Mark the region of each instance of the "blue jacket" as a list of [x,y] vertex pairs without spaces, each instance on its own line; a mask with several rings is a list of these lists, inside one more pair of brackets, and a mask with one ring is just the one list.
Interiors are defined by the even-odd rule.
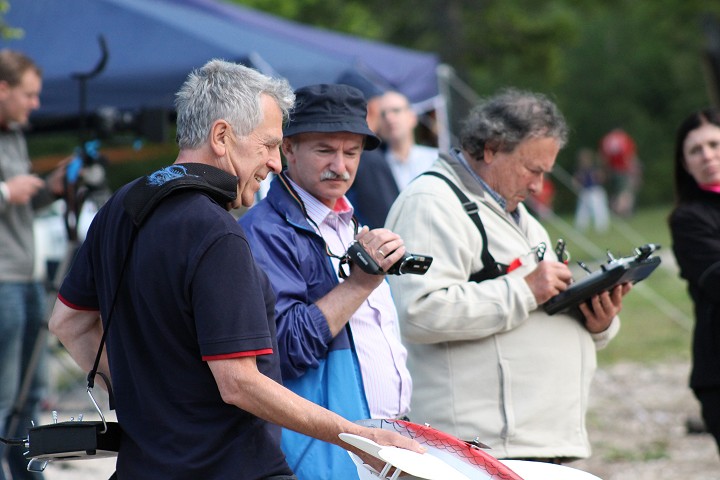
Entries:
[[[256,261],[269,277],[277,298],[275,312],[283,384],[299,395],[352,421],[369,418],[369,411],[349,324],[333,339],[326,318],[314,303],[338,284],[337,275],[325,249],[325,243],[308,222],[299,203],[289,192],[282,179],[277,176],[272,182],[267,196],[240,218],[239,222],[245,231]],[[301,480],[357,479],[357,470],[346,451],[336,446],[284,429],[281,445],[290,466]]]

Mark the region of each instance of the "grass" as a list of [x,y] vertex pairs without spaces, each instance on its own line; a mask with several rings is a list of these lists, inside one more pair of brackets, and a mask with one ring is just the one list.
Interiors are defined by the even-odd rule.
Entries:
[[[632,449],[607,446],[603,453],[604,460],[610,463],[631,462],[643,462],[641,463],[670,458],[668,450],[669,446],[667,441],[654,441],[638,445]],[[595,448],[603,449],[603,446],[596,446]]]
[[571,265],[577,277],[584,274],[576,264],[576,260],[583,260],[593,271],[607,260],[606,254],[608,250],[616,257],[631,255],[634,248],[646,243],[655,243],[662,246],[656,254],[662,256],[662,264],[649,278],[636,285],[624,300],[621,316],[622,328],[619,334],[606,349],[599,352],[598,359],[601,364],[609,364],[621,361],[654,362],[678,359],[687,360],[690,356],[690,344],[693,321],[692,305],[687,292],[686,282],[679,277],[672,253],[670,237],[666,219],[671,209],[669,205],[641,209],[630,219],[613,218],[611,228],[605,233],[589,232],[585,234],[575,231],[572,225],[572,215],[566,215],[542,221],[552,238],[564,238],[572,255]]

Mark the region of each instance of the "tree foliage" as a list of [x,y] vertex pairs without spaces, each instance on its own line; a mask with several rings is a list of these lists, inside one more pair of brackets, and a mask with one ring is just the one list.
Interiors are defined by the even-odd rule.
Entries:
[[5,19],[5,15],[10,8],[10,2],[7,0],[0,0],[0,39],[5,39],[20,38],[24,33],[22,29],[14,27],[8,24]]
[[[693,110],[707,105],[720,96],[720,87],[711,78],[705,60],[708,39],[703,30],[703,21],[720,19],[720,3],[703,0],[655,0],[651,2],[628,0],[512,0],[427,0],[423,2],[400,0],[227,0],[303,23],[438,54],[480,96],[488,95],[503,87],[511,86],[544,92],[556,99],[571,124],[572,134],[568,146],[560,155],[558,164],[568,170],[573,170],[576,151],[582,147],[596,147],[603,134],[615,126],[624,127],[636,140],[645,171],[641,202],[670,201],[673,139],[676,125]],[[4,18],[12,0],[0,0],[0,37],[21,36],[22,30],[6,24]]]
[[[480,96],[488,95],[503,87],[511,86],[543,92],[555,98],[570,122],[572,133],[568,147],[561,154],[557,163],[570,171],[574,167],[576,150],[583,146],[596,147],[602,135],[616,125],[625,128],[637,141],[645,177],[641,200],[647,202],[669,201],[671,197],[671,163],[675,128],[679,122],[693,110],[707,105],[720,96],[720,87],[711,80],[704,58],[708,44],[702,22],[720,19],[720,3],[703,0],[655,0],[651,2],[628,0],[441,0],[292,0],[225,0],[274,14],[295,21],[437,54]],[[0,0],[0,37],[21,36],[22,30],[6,24],[4,17],[13,0]]]
[[570,171],[574,168],[576,149],[587,146],[595,148],[604,133],[615,126],[621,126],[635,137],[644,167],[644,180],[641,202],[669,201],[672,197],[671,169],[674,134],[677,124],[693,110],[711,103],[711,92],[719,87],[709,82],[703,58],[706,41],[702,26],[703,18],[720,18],[720,3],[701,0],[656,0],[649,2],[614,0],[603,2],[583,0],[428,0],[421,2],[406,0],[298,0],[291,2],[280,0],[237,0],[243,4],[301,22],[438,54],[444,63],[449,64],[482,97],[508,85],[551,94],[560,105],[572,128],[571,142],[559,157],[559,164]]

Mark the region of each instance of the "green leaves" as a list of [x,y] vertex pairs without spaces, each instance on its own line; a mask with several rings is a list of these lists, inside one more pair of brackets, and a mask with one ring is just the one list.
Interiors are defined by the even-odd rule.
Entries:
[[21,38],[24,34],[23,28],[17,28],[10,25],[6,22],[4,17],[6,13],[10,10],[10,4],[9,0],[0,0],[0,38],[5,39],[14,39]]
[[422,0],[235,0],[240,3],[301,22],[420,50],[436,52],[480,96],[488,95],[502,87],[511,86],[539,91],[552,95],[568,118],[572,131],[569,144],[560,154],[559,163],[569,169],[574,167],[576,150],[581,147],[595,148],[602,134],[620,124],[635,137],[645,168],[645,181],[639,198],[644,204],[671,200],[672,143],[677,124],[694,109],[710,104],[717,86],[708,84],[703,57],[707,42],[701,22],[704,17],[720,19],[720,3],[703,0],[655,0],[651,2],[626,0]]

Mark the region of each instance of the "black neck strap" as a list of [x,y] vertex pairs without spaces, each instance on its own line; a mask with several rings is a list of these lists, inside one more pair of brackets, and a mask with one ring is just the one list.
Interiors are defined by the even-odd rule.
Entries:
[[121,270],[113,297],[107,320],[93,366],[87,377],[88,389],[92,390],[94,386],[95,375],[99,375],[105,383],[108,393],[109,403],[109,407],[112,411],[115,408],[114,403],[114,398],[111,383],[107,376],[101,372],[98,372],[99,365],[101,358],[103,349],[109,330],[110,324],[118,297],[119,290],[127,267],[129,256],[131,250],[138,231],[138,227],[133,227],[132,232]]

